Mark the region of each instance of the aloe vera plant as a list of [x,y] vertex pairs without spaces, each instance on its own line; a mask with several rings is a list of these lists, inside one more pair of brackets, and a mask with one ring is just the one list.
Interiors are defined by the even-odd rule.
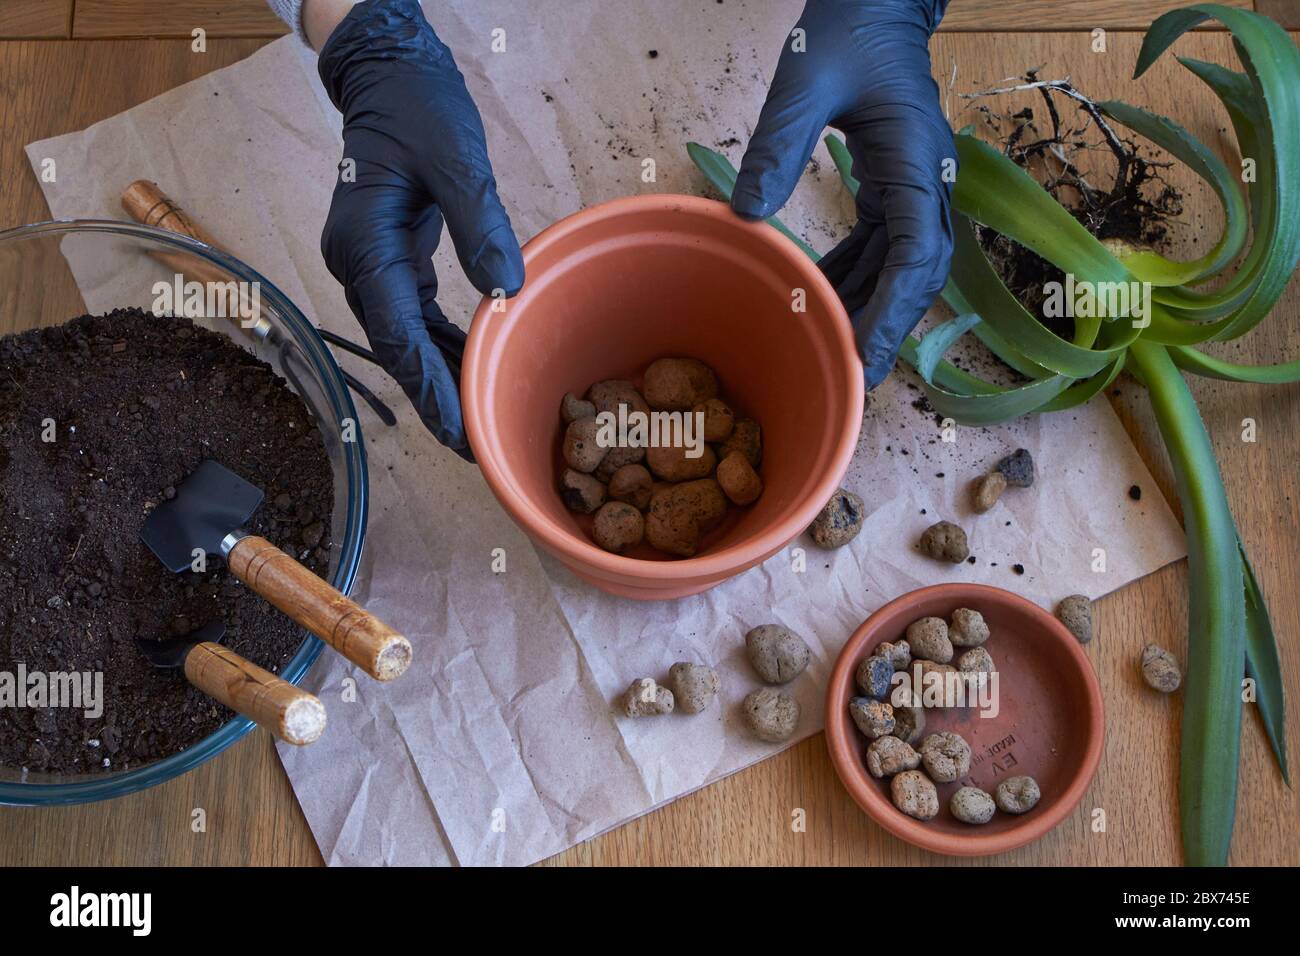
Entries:
[[[1289,784],[1280,662],[1266,606],[1240,540],[1208,435],[1183,372],[1234,382],[1281,383],[1300,381],[1300,361],[1260,367],[1229,363],[1197,347],[1238,337],[1268,317],[1300,261],[1300,52],[1284,30],[1265,16],[1216,4],[1197,4],[1164,14],[1151,25],[1140,50],[1134,77],[1140,77],[1185,31],[1210,18],[1229,29],[1243,72],[1184,57],[1178,61],[1225,104],[1244,164],[1255,176],[1237,175],[1178,123],[1118,101],[1098,104],[1108,118],[1157,144],[1207,182],[1223,207],[1225,228],[1212,250],[1192,261],[1174,261],[1149,250],[1119,250],[1103,245],[1021,167],[965,130],[956,136],[960,168],[953,195],[955,244],[951,274],[942,296],[957,316],[904,343],[900,355],[921,375],[934,409],[960,423],[992,424],[1027,414],[1066,409],[1092,399],[1125,368],[1146,387],[1172,466],[1183,510],[1189,557],[1189,630],[1181,747],[1180,802],[1184,857],[1190,865],[1223,865],[1228,858],[1234,816],[1245,676],[1255,681],[1255,700],[1282,776]],[[1007,289],[975,237],[974,222],[1014,240],[1091,288],[1111,283],[1144,290],[1143,301],[1113,310],[1098,298],[1094,316],[1076,317],[1069,341],[1049,329]],[[1028,381],[1008,388],[977,378],[944,360],[944,354],[970,332]],[[737,173],[724,156],[690,143],[688,152],[710,181],[729,197]],[[857,190],[846,146],[830,135],[826,141],[847,188]],[[774,219],[773,224],[814,258],[818,255]]]

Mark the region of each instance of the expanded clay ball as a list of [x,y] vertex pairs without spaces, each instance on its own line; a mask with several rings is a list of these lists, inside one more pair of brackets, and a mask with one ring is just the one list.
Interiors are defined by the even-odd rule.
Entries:
[[650,409],[645,399],[630,381],[622,380],[607,380],[592,385],[588,392],[587,398],[594,405],[597,414],[607,412],[617,415],[620,406],[626,406],[628,412],[648,413]]
[[762,460],[762,448],[761,429],[758,423],[752,419],[744,418],[735,421],[732,432],[719,448],[719,457],[725,458],[734,451],[741,451],[754,469],[758,469]]
[[971,750],[968,744],[960,735],[947,731],[939,731],[926,737],[920,745],[919,752],[926,771],[935,783],[947,783],[955,781],[969,773],[971,760]]
[[949,808],[954,818],[964,823],[975,825],[985,824],[991,820],[997,807],[992,796],[979,788],[967,786],[957,790],[950,799]]
[[999,461],[997,465],[998,472],[1002,474],[1008,485],[1019,487],[1031,487],[1035,477],[1034,461],[1028,449],[1021,448]]
[[995,790],[995,799],[997,807],[1007,813],[1020,814],[1030,811],[1039,801],[1042,795],[1039,786],[1033,778],[1028,776],[1015,776],[1002,781]]
[[1170,652],[1154,644],[1149,644],[1142,650],[1141,661],[1142,674],[1146,683],[1154,689],[1162,693],[1170,693],[1178,689],[1181,683],[1181,670],[1177,660]]
[[706,444],[701,447],[698,457],[689,457],[687,452],[691,450],[683,446],[655,446],[645,449],[645,459],[646,463],[655,476],[666,481],[679,482],[701,479],[712,474],[717,465],[717,457],[712,448]]
[[718,393],[718,383],[713,371],[701,361],[691,358],[662,358],[651,363],[643,378],[643,393],[650,406],[656,410],[687,411],[699,403],[716,397]]
[[910,745],[894,736],[884,736],[872,741],[867,750],[866,763],[869,774],[878,779],[891,776],[904,771],[914,770],[920,765],[920,757]]
[[875,648],[874,655],[890,660],[895,671],[906,670],[912,660],[911,648],[906,639],[894,642],[882,642]]
[[917,706],[893,706],[893,713],[895,724],[893,735],[908,744],[914,744],[923,737],[926,723],[924,708]]
[[778,691],[774,688],[768,687],[753,692],[745,698],[742,706],[747,725],[759,739],[769,742],[780,742],[789,738],[797,728],[801,708],[795,699]]
[[855,697],[850,700],[849,707],[850,715],[859,731],[869,738],[874,739],[889,735],[894,729],[895,723],[892,707],[888,704],[881,701],[863,697]]
[[908,644],[913,657],[944,664],[948,663],[953,657],[953,645],[949,638],[947,623],[940,617],[925,617],[909,625],[906,632]]
[[598,411],[592,402],[581,400],[572,393],[567,393],[562,400],[561,409],[561,418],[566,425],[583,418],[594,418]]
[[669,680],[678,708],[683,712],[689,714],[699,713],[706,709],[715,697],[720,687],[720,680],[715,670],[709,666],[688,662],[678,662],[671,666],[669,673]]
[[813,541],[820,547],[830,549],[842,547],[854,539],[861,530],[865,519],[865,506],[860,497],[842,488],[836,491],[808,528]]
[[761,679],[770,684],[786,684],[804,671],[810,659],[810,649],[804,640],[790,629],[778,624],[764,624],[751,629],[745,636],[747,654],[752,666]]
[[646,448],[639,446],[615,446],[609,448],[605,456],[593,473],[599,480],[608,482],[617,471],[626,466],[640,463],[644,460],[646,453]]
[[563,444],[563,456],[566,463],[574,470],[585,473],[592,473],[606,456],[608,449],[599,445],[596,439],[601,428],[594,417],[575,420],[567,426]]
[[981,613],[968,608],[958,608],[953,612],[947,635],[953,647],[975,647],[983,644],[990,637],[990,630]]
[[992,657],[983,647],[977,647],[963,653],[957,663],[957,669],[962,672],[980,672],[990,674],[996,670]]
[[592,476],[569,468],[565,470],[561,478],[561,495],[565,506],[571,510],[588,514],[597,510],[605,502],[606,488],[601,482]]
[[975,480],[972,486],[972,508],[979,513],[985,513],[992,509],[1007,487],[1007,481],[1001,472],[995,471]]
[[663,486],[653,491],[645,524],[645,537],[652,546],[667,553],[688,557],[695,554],[702,536],[722,519],[726,511],[726,499],[716,481],[708,478],[695,481]]
[[1065,598],[1056,606],[1055,615],[1067,628],[1080,644],[1088,644],[1093,636],[1092,602],[1086,595],[1076,594]]
[[618,554],[640,543],[644,532],[644,519],[640,511],[633,506],[624,502],[607,502],[596,512],[593,527],[593,537],[598,546],[607,551]]
[[670,690],[657,684],[652,678],[646,677],[634,680],[624,694],[622,700],[623,712],[629,717],[655,716],[672,713],[674,706],[674,697]]
[[607,490],[608,497],[614,500],[625,502],[640,510],[648,508],[652,496],[654,483],[649,471],[642,464],[630,464],[619,468],[610,478]]
[[719,398],[711,398],[694,405],[691,410],[692,414],[704,414],[703,436],[705,441],[712,442],[722,442],[731,434],[735,421],[734,413],[730,407]]
[[956,564],[965,561],[969,555],[969,548],[966,534],[962,528],[948,521],[940,521],[926,529],[919,541],[920,550],[931,558]]
[[918,770],[907,770],[894,776],[891,782],[891,796],[895,807],[910,817],[922,820],[932,819],[938,814],[939,806],[937,792],[933,782]]
[[876,653],[864,659],[859,665],[855,674],[857,685],[867,697],[884,700],[889,694],[895,668],[891,660],[879,654],[879,647]]
[[762,481],[743,454],[737,451],[731,453],[717,465],[716,479],[729,499],[739,506],[746,506],[753,503],[762,493]]

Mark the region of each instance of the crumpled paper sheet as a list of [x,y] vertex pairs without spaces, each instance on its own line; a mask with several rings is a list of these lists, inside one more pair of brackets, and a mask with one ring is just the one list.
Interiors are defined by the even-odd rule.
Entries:
[[[1130,501],[1128,487],[1156,488],[1106,401],[993,429],[963,428],[946,444],[932,416],[915,408],[915,380],[901,370],[871,395],[858,450],[843,485],[866,499],[865,529],[848,548],[823,553],[804,536],[761,566],[702,595],[658,604],[612,598],[582,582],[532,546],[498,506],[477,470],[444,450],[421,428],[398,388],[374,367],[341,353],[338,360],[398,411],[400,426],[388,429],[357,401],[370,462],[371,509],[364,561],[355,596],[412,638],[417,656],[408,674],[391,686],[378,685],[328,651],[304,682],[330,709],[329,731],[311,748],[281,748],[282,760],[325,858],[332,864],[527,864],[597,834],[777,752],[744,732],[738,704],[758,684],[744,660],[743,635],[751,626],[777,620],[805,636],[813,651],[811,666],[791,687],[803,710],[798,739],[820,729],[823,687],[838,649],[869,612],[908,589],[941,581],[978,581],[1009,588],[1047,607],[1071,592],[1099,596],[1184,555],[1182,533],[1159,493]],[[781,44],[802,4],[665,0],[630,12],[621,3],[440,0],[428,7],[482,111],[503,199],[521,240],[588,203],[644,191],[707,192],[683,150],[688,139],[722,148],[738,163]],[[361,335],[317,249],[340,154],[339,119],[319,88],[313,55],[287,37],[228,67],[89,128],[28,146],[31,162],[56,158],[59,181],[43,185],[54,216],[122,217],[117,196],[135,178],[153,178],[229,248],[268,276],[318,324],[357,339]],[[634,677],[663,677],[676,660],[712,662],[722,677],[721,701],[704,714],[635,721],[617,717],[612,703]],[[851,209],[822,150],[783,217],[815,246],[826,250],[848,226]],[[968,481],[1021,445],[1034,451],[1040,475],[1032,491],[1011,489],[993,511],[976,517],[967,504]],[[919,532],[942,516],[967,527],[977,564],[940,567],[912,550]],[[446,314],[467,322],[477,300],[445,240],[436,258]],[[80,282],[92,310],[114,306],[88,279]],[[640,181],[644,157],[656,159],[657,182]],[[493,29],[505,29],[506,52],[492,52]],[[1093,572],[1094,548],[1105,548],[1107,571]],[[506,554],[505,574],[490,569],[496,547]],[[90,264],[72,262],[80,281]]]

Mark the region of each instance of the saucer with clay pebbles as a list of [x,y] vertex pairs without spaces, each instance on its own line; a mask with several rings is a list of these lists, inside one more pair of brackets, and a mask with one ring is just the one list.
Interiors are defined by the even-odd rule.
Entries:
[[[1103,744],[1103,704],[1093,667],[1078,642],[1052,614],[1018,595],[986,585],[951,583],[922,588],[900,596],[871,615],[850,637],[834,666],[827,692],[825,723],[827,743],[833,765],[852,798],[878,824],[905,841],[934,852],[959,856],[990,855],[1016,849],[1042,837],[1075,809],[1095,775]],[[970,773],[954,783],[938,783],[939,814],[927,822],[907,816],[892,804],[889,778],[873,779],[864,760],[870,741],[858,731],[848,711],[849,699],[860,694],[855,683],[856,670],[881,642],[902,640],[910,623],[929,615],[949,620],[958,607],[980,611],[991,632],[983,646],[992,657],[999,672],[996,716],[977,707],[926,709],[925,735],[944,729],[961,735],[972,748]],[[1001,781],[1022,774],[1037,780],[1042,796],[1035,808],[1018,816],[998,810],[987,824],[971,825],[953,818],[947,803],[961,786],[974,786],[993,794]]]

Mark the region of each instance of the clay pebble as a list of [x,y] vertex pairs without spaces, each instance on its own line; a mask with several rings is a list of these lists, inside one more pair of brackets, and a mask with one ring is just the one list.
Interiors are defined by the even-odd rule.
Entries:
[[570,468],[565,470],[561,478],[561,495],[566,507],[571,510],[589,514],[596,511],[605,502],[606,488],[601,482],[592,476]]
[[898,773],[916,769],[920,764],[920,757],[910,745],[895,736],[888,735],[874,739],[867,749],[866,764],[869,773],[876,779],[893,776]]
[[1041,792],[1038,784],[1032,777],[1023,775],[1009,778],[1001,782],[995,790],[995,799],[997,807],[1005,813],[1022,814],[1034,808],[1041,798]]
[[858,687],[866,697],[883,700],[889,695],[895,667],[890,659],[878,654],[873,654],[862,661],[857,668],[855,676]]
[[711,369],[696,358],[661,358],[651,363],[646,370],[643,380],[643,393],[646,401],[654,410],[677,411],[690,411],[696,404],[718,396],[718,385],[716,377]]
[[919,750],[924,768],[932,780],[937,783],[953,782],[969,773],[971,760],[971,750],[967,742],[960,735],[947,731],[940,731],[926,737],[921,743]]
[[563,444],[563,458],[570,468],[583,473],[592,473],[600,464],[609,449],[600,446],[597,439],[600,427],[595,417],[575,420],[567,426]]
[[960,672],[992,674],[996,669],[992,657],[984,647],[975,647],[962,654],[957,663],[957,668]]
[[985,513],[991,510],[997,502],[1007,487],[1007,481],[1000,471],[994,471],[975,480],[972,489],[972,507],[978,513]]
[[891,734],[895,726],[892,707],[884,702],[864,697],[855,697],[850,700],[849,707],[850,715],[859,731],[869,738],[874,739]]
[[694,714],[704,711],[716,696],[720,686],[720,680],[715,670],[710,666],[687,662],[676,662],[669,670],[669,681],[677,706],[683,713]]
[[754,734],[761,740],[768,742],[781,742],[792,736],[797,726],[801,709],[795,699],[768,686],[753,692],[745,698],[742,707],[746,723]]
[[979,788],[967,786],[957,790],[950,799],[949,808],[954,818],[961,822],[973,825],[982,825],[992,819],[997,807],[992,796]]
[[734,411],[719,398],[711,398],[693,405],[691,412],[697,415],[703,415],[703,436],[705,441],[715,443],[725,441],[730,435],[734,427],[735,420]]
[[910,646],[907,640],[903,639],[895,642],[882,642],[875,648],[874,656],[884,657],[890,661],[895,671],[905,670],[911,664],[912,658]]
[[1181,670],[1177,660],[1170,652],[1154,644],[1148,644],[1142,651],[1140,662],[1143,678],[1150,687],[1162,693],[1171,693],[1177,690],[1181,683]]
[[620,406],[625,406],[628,412],[648,413],[650,409],[645,399],[630,381],[622,380],[606,380],[592,385],[588,392],[587,398],[596,409],[596,414],[609,413],[617,415]]
[[595,418],[597,411],[595,405],[591,402],[580,399],[572,393],[566,393],[561,403],[561,419],[567,425],[577,420],[585,418]]
[[1035,475],[1035,465],[1031,454],[1027,449],[1019,448],[1010,455],[1005,457],[998,462],[997,469],[1002,475],[1008,485],[1018,487],[1030,487],[1034,483]]
[[621,553],[641,542],[644,531],[644,519],[640,511],[630,504],[623,502],[605,502],[596,513],[593,528],[593,538],[601,548],[612,553]]
[[630,464],[619,468],[610,478],[607,490],[608,497],[614,500],[625,502],[642,511],[649,507],[653,491],[653,479],[648,470],[642,464]]
[[968,608],[959,608],[953,611],[947,634],[953,647],[975,647],[983,644],[990,637],[990,630],[981,613]]
[[755,671],[762,680],[770,684],[785,684],[797,677],[806,668],[810,658],[810,649],[804,640],[790,629],[778,624],[764,624],[751,629],[745,636],[748,657]]
[[818,546],[827,549],[839,548],[847,544],[856,537],[861,530],[865,519],[865,510],[863,500],[853,493],[841,488],[830,499],[809,527],[809,533]]
[[645,461],[651,472],[660,479],[671,482],[682,482],[696,480],[712,475],[717,465],[716,453],[707,444],[700,447],[697,457],[690,457],[691,449],[685,446],[671,445],[655,446],[645,449]]
[[938,521],[923,532],[919,543],[921,551],[932,558],[956,564],[964,562],[969,556],[969,548],[966,534],[963,529],[949,521]]
[[718,449],[719,457],[724,458],[735,451],[741,451],[754,469],[760,468],[762,458],[762,444],[761,429],[757,421],[747,418],[736,420],[731,433]]
[[909,625],[906,632],[908,646],[913,657],[942,664],[946,664],[952,660],[954,649],[949,637],[947,623],[940,617],[926,617],[918,620]]
[[624,694],[622,700],[623,712],[629,717],[655,716],[672,713],[674,706],[674,697],[670,690],[657,684],[652,678],[646,677],[634,680]]
[[893,705],[893,713],[895,724],[893,735],[910,745],[917,743],[924,735],[926,721],[924,709],[918,706],[905,706]]
[[1088,644],[1093,638],[1092,601],[1086,596],[1078,593],[1065,598],[1055,608],[1055,615],[1067,628],[1080,644]]
[[742,453],[736,451],[731,453],[717,465],[716,479],[729,499],[737,505],[744,506],[751,504],[762,494],[762,481]]
[[908,770],[893,776],[891,783],[891,797],[894,804],[900,811],[916,819],[927,820],[934,818],[938,814],[939,806],[937,792],[933,782],[918,770]]

